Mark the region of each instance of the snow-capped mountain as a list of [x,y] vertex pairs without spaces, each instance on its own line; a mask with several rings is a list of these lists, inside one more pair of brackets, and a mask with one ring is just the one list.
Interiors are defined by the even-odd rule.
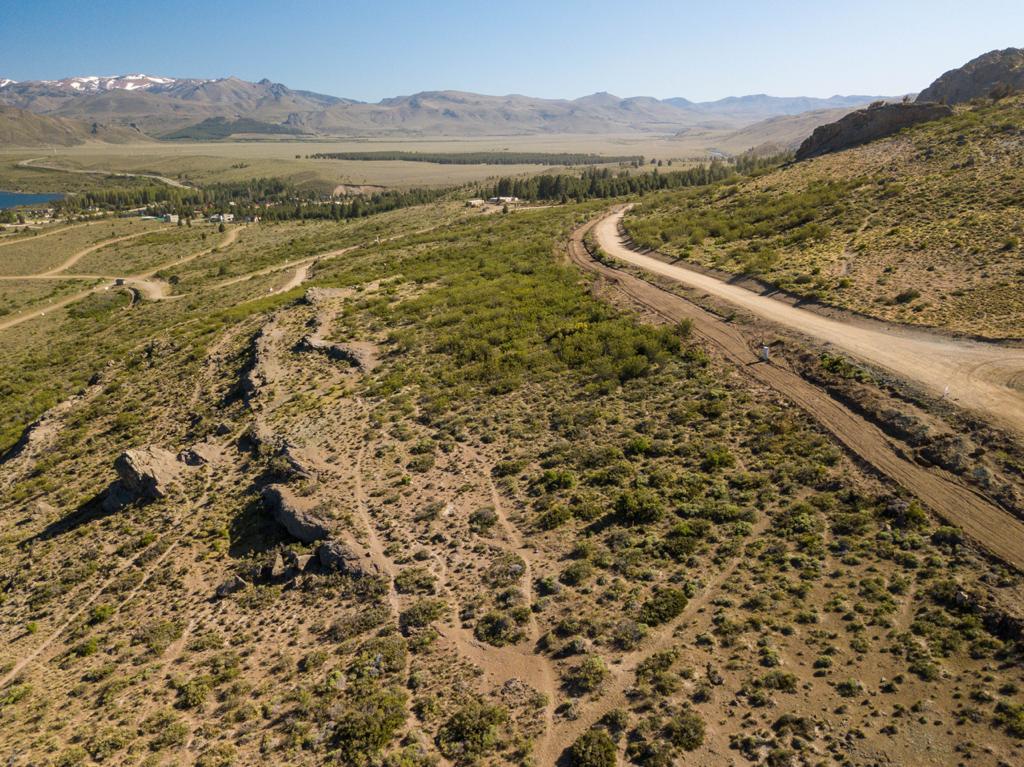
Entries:
[[117,89],[130,90],[148,89],[157,86],[167,85],[175,82],[174,78],[156,77],[143,74],[130,74],[117,76],[87,76],[67,78],[56,82],[55,84],[84,92],[93,92],[113,90]]
[[[171,86],[180,82],[199,84],[210,81],[198,79],[184,80],[167,77],[152,76],[141,73],[109,76],[78,76],[55,80],[25,81],[22,85],[33,85],[45,87],[52,90],[64,90],[79,93],[96,93],[117,90],[133,91],[138,90],[151,90]],[[16,80],[0,78],[0,88],[18,84]]]

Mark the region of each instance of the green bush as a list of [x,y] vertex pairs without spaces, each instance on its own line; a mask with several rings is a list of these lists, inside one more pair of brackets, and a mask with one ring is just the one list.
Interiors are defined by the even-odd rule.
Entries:
[[615,743],[607,731],[602,728],[594,728],[586,732],[575,741],[570,749],[570,764],[574,767],[615,767],[617,762],[617,749]]
[[565,687],[573,694],[582,694],[596,691],[603,683],[607,677],[609,672],[605,662],[598,655],[588,655],[581,663],[569,669],[564,678]]
[[653,492],[645,488],[641,488],[624,492],[620,494],[615,503],[615,510],[626,523],[632,525],[647,524],[655,522],[664,514],[664,507],[660,498]]
[[444,617],[449,612],[449,607],[443,599],[435,598],[421,598],[399,615],[400,626],[404,632],[414,628],[422,628],[427,626],[431,623]]
[[[522,626],[528,619],[528,611],[525,616],[505,613],[497,611],[493,611],[484,615],[478,622],[474,629],[474,637],[493,646],[503,646],[517,643],[525,636]],[[521,616],[526,620],[516,620]]]
[[507,721],[508,713],[504,708],[479,702],[472,702],[456,711],[439,730],[436,739],[436,744],[442,755],[460,764],[467,764],[475,761],[491,752],[498,742],[498,727]]
[[375,685],[368,685],[355,691],[339,714],[335,715],[335,724],[331,736],[331,745],[336,756],[343,764],[361,767],[370,763],[392,740],[406,721],[406,694],[397,687],[380,688]]
[[664,728],[664,733],[667,739],[677,748],[687,751],[694,751],[703,744],[705,735],[705,724],[701,717],[693,710],[687,709],[670,718]]
[[639,620],[649,626],[656,626],[668,622],[682,613],[688,602],[686,594],[679,588],[667,587],[657,589],[647,602],[640,608]]

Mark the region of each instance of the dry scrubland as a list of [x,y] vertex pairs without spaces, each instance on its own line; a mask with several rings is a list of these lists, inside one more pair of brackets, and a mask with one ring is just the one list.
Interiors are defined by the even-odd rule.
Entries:
[[[298,186],[329,191],[342,184],[396,187],[445,186],[486,180],[498,176],[542,173],[547,168],[536,165],[434,165],[427,163],[395,161],[349,161],[304,159],[307,154],[352,151],[480,152],[583,152],[610,155],[643,155],[649,158],[690,160],[703,158],[707,152],[706,135],[693,139],[631,134],[623,136],[568,135],[443,139],[319,141],[240,141],[199,143],[151,142],[126,146],[90,144],[44,152],[36,148],[0,151],[0,188],[40,191],[73,191],[93,187],[100,177],[17,166],[20,161],[39,158],[41,163],[74,170],[106,170],[155,173],[201,184],[238,181],[262,176],[282,178]],[[118,187],[130,182],[122,178],[111,181]]]
[[[910,497],[866,474],[791,406],[713,358],[681,327],[652,327],[601,302],[563,258],[563,242],[594,205],[486,216],[445,205],[409,209],[345,224],[292,223],[244,228],[231,245],[210,227],[170,230],[94,253],[102,265],[151,265],[201,247],[218,249],[161,273],[180,298],[129,305],[124,294],[100,295],[0,333],[0,449],[46,408],[64,400],[0,466],[0,678],[0,747],[12,764],[307,765],[553,764],[560,755],[575,765],[762,764],[1017,764],[1024,758],[1021,647],[978,612],[995,602],[1020,603],[1020,578],[980,554]],[[282,571],[277,554],[310,552],[267,516],[258,489],[270,482],[285,485],[341,536],[361,542],[367,577]],[[111,461],[124,449],[148,443],[176,451],[199,444],[208,462],[184,469],[166,498],[106,513],[96,502],[114,478]],[[359,369],[301,345],[310,333],[360,352]],[[82,245],[77,240],[21,258],[43,270]],[[829,166],[830,158],[754,182],[765,188]],[[861,195],[865,212],[894,203],[869,185]],[[248,585],[221,599],[214,589],[235,574]],[[650,221],[691,201],[672,196],[672,207],[647,206]],[[927,175],[900,194],[922,195],[938,181]],[[279,289],[308,267],[310,280],[286,292]],[[712,193],[725,210],[727,186]]]
[[726,271],[753,275],[790,291],[888,320],[927,325],[991,337],[1020,337],[1024,323],[1024,258],[1020,255],[1024,198],[1024,115],[1021,98],[994,105],[963,109],[951,118],[919,126],[890,139],[783,168],[753,180],[651,198],[625,219],[627,228],[636,241],[669,255]]

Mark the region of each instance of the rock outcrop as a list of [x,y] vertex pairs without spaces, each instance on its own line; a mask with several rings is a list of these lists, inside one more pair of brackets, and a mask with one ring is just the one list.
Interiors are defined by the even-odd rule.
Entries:
[[111,511],[134,501],[152,501],[166,496],[170,487],[180,475],[183,465],[174,454],[160,447],[151,445],[128,450],[120,455],[113,463],[119,478],[112,486],[103,502],[104,509]]
[[276,521],[284,527],[295,538],[305,543],[311,543],[329,538],[330,531],[324,521],[315,511],[315,504],[310,500],[299,496],[284,485],[269,485],[263,489],[262,494],[265,505]]
[[318,558],[323,568],[328,571],[339,572],[353,577],[360,578],[379,574],[379,570],[365,550],[353,541],[345,542],[337,540],[330,540],[321,544],[317,551]]
[[952,114],[952,109],[948,105],[929,103],[897,103],[873,105],[865,109],[852,112],[835,122],[820,126],[800,146],[796,154],[797,161],[853,147],[894,134],[903,129],[920,123],[942,118]]
[[993,50],[976,58],[959,68],[947,71],[917,96],[917,103],[938,102],[950,105],[967,102],[977,98],[1003,97],[1018,92],[1024,92],[1024,49],[1008,48],[1003,50]]
[[372,355],[369,350],[347,344],[329,342],[311,334],[302,337],[296,345],[296,351],[305,352],[320,352],[332,360],[344,362],[364,372],[373,366]]

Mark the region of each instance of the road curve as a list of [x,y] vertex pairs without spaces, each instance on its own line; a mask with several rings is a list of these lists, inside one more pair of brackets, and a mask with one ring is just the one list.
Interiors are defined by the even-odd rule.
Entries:
[[715,296],[765,319],[832,345],[850,355],[888,370],[901,378],[917,383],[936,396],[946,395],[961,406],[984,416],[986,420],[1009,428],[1024,436],[1024,348],[950,338],[926,331],[892,326],[877,321],[847,322],[827,317],[701,273],[677,263],[667,263],[655,257],[633,250],[624,243],[620,225],[627,208],[601,219],[594,227],[595,240],[606,253],[616,259]]
[[670,322],[692,321],[695,332],[708,341],[739,369],[783,395],[812,417],[854,455],[917,497],[939,516],[962,529],[964,533],[999,559],[1024,573],[1024,523],[988,499],[960,482],[954,475],[936,468],[924,468],[908,458],[881,430],[793,372],[778,365],[760,363],[750,342],[735,325],[723,321],[684,298],[621,270],[609,267],[594,260],[583,245],[583,236],[592,227],[607,227],[609,217],[577,229],[569,244],[569,255],[576,264],[605,278],[624,294]]
[[133,173],[121,171],[107,170],[72,169],[46,164],[38,164],[38,161],[46,158],[30,158],[17,163],[18,166],[69,173],[93,175],[100,175],[122,177],[128,177],[147,178],[159,181],[172,187],[185,189],[192,188],[176,180],[156,174],[138,173]]

